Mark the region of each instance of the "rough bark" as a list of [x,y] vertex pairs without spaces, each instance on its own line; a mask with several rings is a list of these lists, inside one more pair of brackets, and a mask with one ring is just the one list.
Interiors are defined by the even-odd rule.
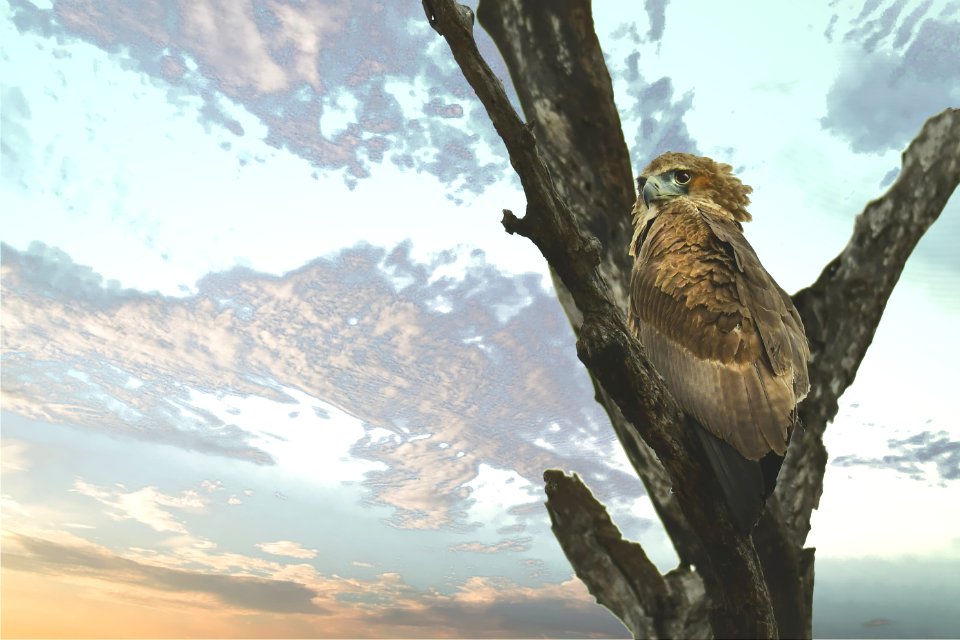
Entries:
[[559,194],[541,158],[531,129],[523,124],[511,106],[502,85],[479,54],[472,34],[473,14],[450,0],[423,1],[431,25],[446,39],[464,75],[477,94],[505,145],[528,200],[526,215],[521,220],[505,210],[503,224],[509,232],[522,235],[534,242],[567,288],[584,318],[576,348],[580,358],[662,461],[672,481],[683,513],[693,526],[707,553],[708,562],[701,568],[711,603],[711,626],[717,635],[725,637],[776,637],[777,630],[769,595],[751,538],[738,535],[699,442],[673,398],[666,392],[638,342],[632,337],[598,267],[601,260],[601,243],[582,229]]
[[706,621],[707,604],[702,582],[697,574],[684,566],[662,576],[638,543],[625,540],[602,504],[598,502],[576,474],[569,476],[558,470],[547,470],[544,474],[545,488],[548,499],[546,505],[553,524],[553,530],[565,554],[581,579],[600,603],[612,611],[627,627],[633,637],[656,638],[710,638],[710,629]]
[[[612,290],[614,299],[626,313],[627,281],[622,275],[631,269],[630,259],[624,250],[632,234],[631,221],[623,212],[629,211],[635,199],[629,153],[622,134],[620,118],[614,102],[612,84],[594,28],[590,2],[583,0],[555,0],[548,2],[509,1],[479,2],[478,20],[490,34],[504,56],[527,120],[533,123],[541,156],[552,176],[563,176],[564,180],[555,182],[555,186],[581,224],[601,242],[601,270]],[[575,105],[592,105],[589,110],[570,108]],[[536,77],[539,81],[530,83],[523,79]]]
[[[635,198],[628,151],[623,137],[609,74],[594,30],[589,0],[526,2],[522,0],[480,1],[477,17],[494,40],[506,62],[528,122],[533,123],[542,156],[561,193],[579,222],[598,236],[604,248],[600,269],[610,285],[616,304],[625,310],[631,262],[625,248],[631,234],[629,211]],[[670,480],[655,454],[624,417],[593,375],[597,401],[604,407],[621,442],[673,544],[682,566],[704,566],[706,560],[702,546],[679,507]],[[785,610],[796,602],[796,585],[778,580],[771,591],[775,610]],[[554,278],[558,296],[577,334],[582,317],[563,285]],[[784,529],[769,527],[769,521],[760,523],[766,548],[783,548],[775,539]],[[798,637],[807,626],[781,625],[782,633]],[[807,600],[803,610],[809,614],[812,603]],[[590,187],[601,183],[602,191]]]
[[[555,185],[579,223],[597,237],[602,246],[600,270],[609,285],[615,304],[626,313],[631,262],[626,249],[632,234],[629,212],[636,198],[628,149],[624,140],[609,73],[594,28],[589,0],[558,0],[547,2],[531,2],[523,0],[481,1],[478,6],[478,20],[490,34],[505,60],[527,121],[533,124],[541,156],[555,180]],[[669,535],[682,564],[697,565],[704,561],[703,550],[678,505],[668,476],[653,451],[643,442],[593,375],[596,397],[606,412]],[[554,276],[555,290],[576,334],[583,319],[562,282]]]
[[910,251],[939,214],[960,178],[960,115],[951,109],[930,120],[904,155],[902,173],[884,197],[869,204],[858,220],[851,243],[826,269],[815,284],[794,296],[811,340],[813,392],[800,407],[805,429],[793,439],[776,493],[753,535],[756,553],[749,540],[737,540],[711,491],[712,479],[690,466],[703,463],[699,444],[685,437],[684,418],[621,323],[630,268],[625,249],[629,235],[629,210],[634,198],[630,166],[608,75],[594,30],[588,0],[481,2],[477,13],[503,53],[530,125],[523,126],[473,44],[470,11],[447,0],[423,2],[432,26],[443,35],[504,141],[528,199],[527,214],[522,220],[505,211],[504,227],[534,240],[555,271],[558,295],[579,336],[578,352],[591,373],[598,396],[678,551],[682,566],[661,577],[637,545],[624,541],[602,507],[581,483],[549,470],[545,476],[554,531],[572,565],[596,597],[624,621],[635,635],[701,637],[708,635],[705,601],[713,602],[710,618],[715,633],[722,637],[775,635],[770,599],[782,636],[811,637],[812,625],[813,549],[802,549],[822,487],[826,456],[821,435],[837,410],[837,398],[852,381]]
[[812,638],[813,550],[803,548],[792,541],[780,516],[778,501],[774,495],[768,502],[767,507],[753,533],[753,538],[763,567],[765,579],[772,596],[775,615],[781,636],[787,638]]
[[663,624],[654,614],[662,608],[667,596],[666,582],[639,544],[624,540],[620,532],[612,522],[606,510],[592,495],[576,474],[568,476],[557,470],[548,470],[544,473],[545,489],[548,499],[546,505],[556,536],[577,574],[588,586],[598,602],[612,611],[628,628],[634,637],[663,637]]

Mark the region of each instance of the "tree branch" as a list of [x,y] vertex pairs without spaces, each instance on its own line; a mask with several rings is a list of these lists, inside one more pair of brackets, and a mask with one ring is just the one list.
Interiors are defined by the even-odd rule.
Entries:
[[[545,3],[520,0],[480,1],[477,12],[480,23],[491,35],[505,59],[527,120],[533,123],[542,157],[551,175],[565,177],[554,185],[581,224],[602,243],[601,271],[614,291],[614,299],[626,309],[626,277],[633,265],[624,250],[633,232],[628,213],[635,199],[629,153],[623,136],[619,114],[614,101],[612,84],[594,28],[589,0],[551,0]],[[526,81],[535,77],[537,82]]]
[[774,495],[768,500],[766,508],[753,533],[752,537],[762,564],[767,585],[771,595],[780,635],[785,638],[812,638],[813,557],[814,550],[801,548],[793,543],[780,516],[781,511],[777,499]]
[[[638,543],[625,540],[602,504],[598,502],[576,474],[569,476],[558,470],[547,470],[544,474],[548,499],[546,505],[553,525],[552,529],[564,552],[577,574],[601,604],[608,608],[627,626],[633,637],[658,638],[710,638],[710,627],[705,624],[705,594],[702,582],[696,574],[684,568],[673,571],[666,578],[660,574]],[[689,615],[698,609],[702,615]]]
[[[481,24],[488,30],[503,55],[528,118],[536,124],[537,138],[550,172],[577,219],[604,241],[606,228],[629,232],[627,212],[633,200],[632,189],[617,188],[630,184],[622,169],[629,165],[610,82],[586,0],[558,0],[554,2],[525,2],[521,0],[481,1],[478,11]],[[819,501],[827,455],[821,439],[827,422],[836,415],[836,399],[849,384],[878,323],[883,303],[868,314],[826,301],[822,290],[814,295],[822,318],[844,315],[842,322],[860,324],[861,332],[848,344],[854,358],[839,347],[841,332],[823,330],[829,323],[823,319],[815,330],[804,296],[814,290],[799,293],[795,301],[806,319],[814,357],[810,370],[815,392],[800,407],[807,429],[798,433],[780,477],[777,502],[770,503],[770,510],[786,519],[763,517],[754,534],[759,548],[783,634],[809,636],[810,597],[797,609],[799,584],[778,579],[786,567],[799,568],[806,552],[801,549],[809,528],[810,513]],[[701,565],[703,552],[671,492],[670,481],[655,455],[633,430],[594,377],[597,400],[604,406],[633,466],[642,479],[683,563]],[[615,231],[601,269],[621,307],[625,304],[630,264]],[[901,201],[894,209],[900,212],[904,195],[914,198],[914,208],[924,209],[919,217],[934,221],[946,201],[947,191],[931,198],[908,187],[918,175],[905,169],[898,186],[890,189]],[[955,130],[940,130],[922,151],[914,144],[906,155],[947,156],[947,163],[936,163],[932,170],[946,177],[957,149],[947,144],[958,137]],[[914,227],[900,238],[910,245],[895,249],[900,255],[885,295],[875,300],[885,302],[909,251],[926,228]],[[561,282],[555,282],[560,300],[577,332],[582,318]],[[597,184],[596,175],[621,177],[612,184],[605,183],[603,201],[583,185]],[[838,358],[816,360],[819,352],[845,355],[848,365],[846,372],[836,366]],[[847,282],[834,282],[832,297],[843,296]],[[855,234],[848,249],[856,253],[865,246]],[[884,270],[884,254],[870,251],[881,263],[870,268]],[[804,587],[808,594],[812,588],[812,563],[809,584]],[[899,224],[890,216],[883,225]],[[807,619],[801,624],[800,611],[806,611]],[[873,202],[873,212],[883,210]],[[794,546],[783,543],[787,535]],[[832,344],[821,339],[825,332]],[[929,138],[922,132],[917,141]]]
[[601,244],[583,231],[559,194],[539,154],[532,131],[521,122],[513,110],[500,83],[480,55],[472,36],[473,13],[449,0],[424,0],[425,10],[432,26],[445,37],[464,75],[477,94],[507,148],[512,163],[519,176],[527,198],[527,213],[522,220],[505,211],[505,228],[530,238],[555,270],[584,316],[577,347],[580,358],[618,405],[625,417],[636,426],[663,462],[671,478],[684,514],[694,527],[708,553],[709,565],[702,568],[712,604],[711,621],[715,634],[724,637],[776,637],[777,631],[770,599],[752,540],[737,534],[716,481],[693,430],[643,354],[641,345],[631,336],[599,270]]
[[677,501],[670,478],[654,451],[641,437],[639,432],[622,414],[614,401],[591,374],[595,387],[595,398],[607,412],[614,430],[628,458],[643,483],[654,508],[674,546],[681,566],[703,566],[707,561],[706,555],[698,537],[690,526]]
[[[632,262],[626,250],[633,230],[629,213],[636,198],[628,149],[624,140],[610,76],[594,28],[589,0],[558,0],[540,1],[518,0],[479,1],[478,20],[490,34],[504,58],[528,121],[533,123],[541,156],[560,194],[579,223],[597,237],[602,244],[600,271],[610,288],[614,303],[625,313]],[[593,375],[596,401],[605,409],[631,463],[642,481],[683,565],[703,565],[705,553],[677,503],[669,477],[650,447],[640,438]],[[555,291],[577,335],[583,318],[561,280],[554,274]]]
[[577,475],[567,476],[558,470],[544,471],[545,490],[548,497],[546,506],[551,518],[553,531],[565,554],[576,572],[600,603],[609,609],[627,626],[633,637],[663,637],[662,629],[657,629],[657,617],[667,598],[667,590],[665,581],[639,544],[624,540],[605,509],[593,496]]
[[872,340],[888,300],[908,258],[921,237],[939,216],[960,181],[960,109],[948,109],[927,121],[902,155],[902,170],[884,196],[870,202],[857,218],[852,236],[845,249],[827,265],[816,282],[793,297],[804,323],[811,349],[810,373],[811,393],[799,406],[804,429],[790,448],[776,492],[783,508],[782,513],[794,544],[801,548],[809,531],[811,511],[818,506],[827,456],[822,440],[827,424],[837,414],[839,397],[850,385]]
[[[779,490],[754,533],[782,633],[809,637],[813,579],[813,551],[801,549],[809,527],[810,513],[819,500],[827,454],[821,440],[827,422],[837,413],[836,399],[850,383],[872,337],[886,301],[913,246],[941,210],[957,183],[958,136],[955,110],[932,119],[904,155],[904,171],[885,197],[868,205],[845,252],[827,267],[817,283],[794,298],[805,320],[814,356],[810,366],[814,392],[800,407],[806,430],[798,432],[780,476]],[[612,87],[594,31],[588,0],[534,2],[480,0],[480,20],[498,44],[512,74],[522,105],[536,129],[541,160],[558,180],[550,186],[558,191],[579,223],[599,236],[602,246],[598,270],[610,285],[614,305],[624,308],[630,265],[623,247],[630,233],[628,212],[634,198],[628,158],[613,97]],[[705,567],[705,552],[671,490],[672,482],[652,451],[618,408],[594,374],[597,400],[607,408],[612,424],[677,549],[682,563]],[[577,333],[583,318],[570,293],[555,272],[555,287]],[[537,231],[528,220],[505,214],[506,230],[533,238]],[[903,227],[895,214],[905,211],[914,223]],[[932,189],[913,191],[913,183],[926,180]],[[878,293],[863,285],[873,278],[882,285]],[[672,571],[665,583],[678,577]]]

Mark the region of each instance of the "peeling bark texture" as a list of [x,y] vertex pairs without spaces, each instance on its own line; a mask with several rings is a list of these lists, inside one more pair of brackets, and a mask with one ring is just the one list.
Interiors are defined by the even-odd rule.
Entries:
[[821,437],[836,413],[838,397],[851,384],[910,251],[941,212],[960,179],[960,111],[952,108],[930,119],[904,154],[901,174],[883,197],[868,204],[857,220],[850,243],[813,285],[794,296],[810,341],[812,392],[799,408],[804,429],[794,435],[776,490],[750,539],[737,535],[697,437],[622,321],[631,264],[626,252],[634,193],[629,159],[613,97],[612,86],[594,30],[588,0],[481,0],[477,13],[505,58],[529,123],[522,123],[475,46],[472,11],[449,0],[422,0],[429,22],[444,38],[504,142],[528,200],[524,218],[504,210],[504,229],[531,239],[551,265],[560,300],[578,335],[577,349],[594,382],[597,401],[604,406],[681,559],[681,565],[661,577],[638,544],[625,541],[605,511],[579,479],[551,470],[544,474],[553,531],[574,568],[596,598],[622,620],[637,637],[777,637],[811,637],[814,550],[803,548],[812,511],[818,504],[827,456]]

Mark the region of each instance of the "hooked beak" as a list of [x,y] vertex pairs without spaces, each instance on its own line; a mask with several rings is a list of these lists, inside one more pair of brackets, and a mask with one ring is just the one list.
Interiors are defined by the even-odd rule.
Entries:
[[646,180],[642,190],[642,196],[645,206],[649,208],[650,203],[654,201],[669,196],[666,189],[658,176],[649,176]]

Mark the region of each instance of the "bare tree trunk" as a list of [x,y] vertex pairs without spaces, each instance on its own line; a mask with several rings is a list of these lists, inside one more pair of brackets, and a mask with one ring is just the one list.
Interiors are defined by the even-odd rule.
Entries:
[[[633,231],[629,213],[636,198],[629,155],[614,100],[612,84],[595,31],[588,0],[558,0],[554,2],[526,2],[522,0],[481,1],[477,9],[480,23],[492,36],[506,62],[528,121],[533,124],[539,150],[559,192],[580,224],[598,238],[603,249],[600,270],[609,285],[614,303],[626,314],[632,262],[626,250]],[[639,437],[592,375],[599,403],[604,407],[670,536],[682,564],[701,564],[705,559],[697,538],[690,529],[672,493],[672,486],[655,453]],[[582,320],[564,285],[554,277],[558,296],[577,334]]]
[[777,490],[751,539],[736,534],[697,440],[685,426],[687,421],[622,323],[630,266],[626,250],[634,194],[632,175],[607,69],[595,34],[588,0],[481,2],[478,13],[505,58],[529,124],[523,125],[473,43],[471,11],[448,0],[423,0],[429,22],[445,39],[508,149],[529,203],[522,220],[505,210],[503,223],[508,232],[524,235],[537,245],[554,271],[558,294],[578,336],[578,354],[590,372],[597,392],[681,559],[681,566],[661,577],[639,546],[624,540],[604,509],[577,478],[546,471],[548,506],[556,536],[575,570],[593,594],[639,637],[707,637],[711,630],[719,637],[777,637],[811,637],[812,625],[813,550],[803,548],[812,511],[819,501],[826,458],[822,434],[837,411],[837,399],[852,381],[907,257],[943,208],[960,179],[960,110],[949,110],[929,120],[904,154],[902,174],[883,197],[870,203],[859,217],[849,246],[829,264],[815,284],[795,295],[811,344],[810,374],[813,390],[800,407],[805,427],[790,447]]

